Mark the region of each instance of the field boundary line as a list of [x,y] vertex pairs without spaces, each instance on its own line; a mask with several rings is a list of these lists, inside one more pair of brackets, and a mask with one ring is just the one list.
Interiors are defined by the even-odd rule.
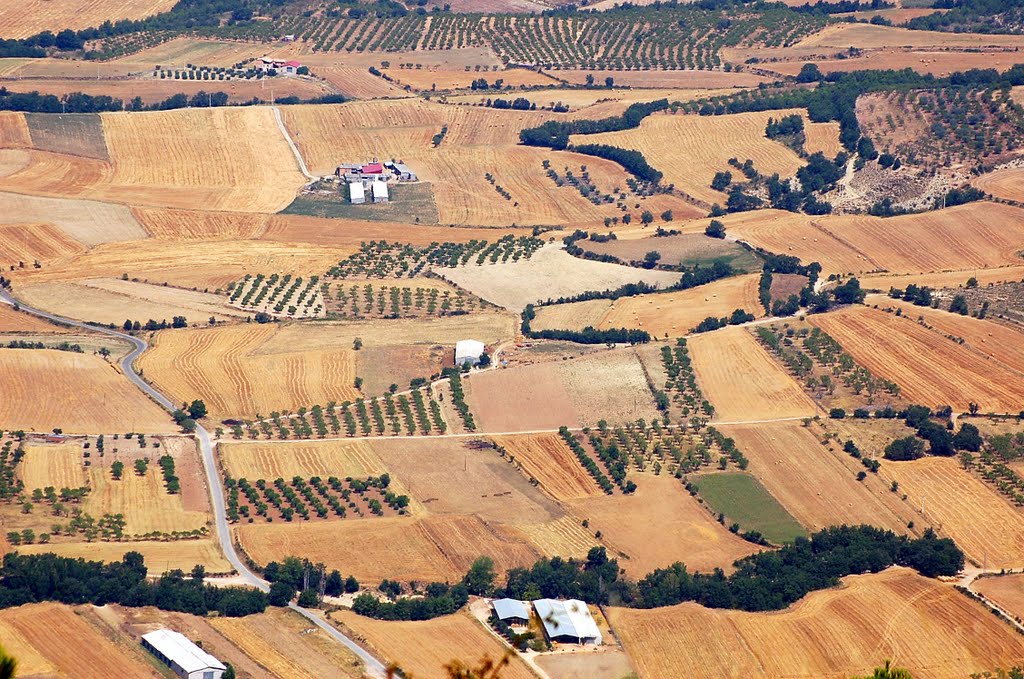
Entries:
[[299,168],[306,178],[312,181],[318,180],[320,178],[311,174],[297,146],[293,140],[285,125],[278,106],[272,106],[271,108],[278,127],[283,137],[289,146],[297,162]]

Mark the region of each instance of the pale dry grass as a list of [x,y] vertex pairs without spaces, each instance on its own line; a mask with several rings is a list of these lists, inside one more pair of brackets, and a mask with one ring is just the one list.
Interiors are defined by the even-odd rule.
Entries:
[[973,601],[955,591],[952,586],[922,577],[907,569],[893,568],[882,573],[848,577],[839,588],[812,593],[783,612],[759,613],[708,609],[691,602],[652,610],[608,608],[609,617],[642,678],[681,676],[710,679],[727,676],[765,678],[786,676],[795,679],[846,679],[853,675],[866,675],[886,658],[920,678],[955,679],[996,666],[1012,666],[1024,660],[1024,642],[1013,630]]
[[290,478],[297,475],[306,478],[314,476],[343,478],[349,476],[360,478],[379,475],[387,471],[383,463],[365,442],[333,440],[280,443],[231,443],[221,442],[219,449],[219,456],[224,470],[235,478],[246,478],[252,481],[263,479]]
[[50,323],[36,316],[24,312],[16,311],[13,307],[6,304],[0,304],[0,332],[33,333],[48,334],[66,334],[72,331]]
[[[339,621],[383,657],[399,665],[403,670],[419,679],[442,679],[448,676],[444,669],[444,665],[456,659],[474,667],[483,655],[497,661],[506,653],[506,647],[466,611],[428,621],[380,621],[357,615],[349,611],[341,610],[332,614],[332,619]],[[509,665],[501,670],[501,679],[533,679],[534,675],[522,660],[513,654]]]
[[531,544],[544,556],[551,558],[558,556],[565,558],[572,557],[579,559],[585,558],[590,549],[599,544],[591,530],[582,526],[581,521],[574,516],[568,515],[556,520],[537,524],[523,524],[516,527],[527,536]]
[[810,322],[834,337],[855,360],[878,376],[887,378],[900,386],[902,396],[912,402],[933,406],[950,405],[956,410],[964,411],[970,402],[979,403],[982,412],[1019,412],[1024,403],[1024,384],[1019,374],[990,361],[939,333],[925,328],[908,318],[865,307],[851,307],[832,313],[810,317]]
[[758,112],[719,116],[709,116],[657,113],[646,118],[637,129],[591,135],[574,135],[570,141],[574,144],[606,144],[641,151],[651,165],[664,174],[663,183],[672,184],[698,199],[711,203],[725,204],[725,194],[711,189],[710,184],[715,173],[729,169],[728,160],[734,157],[742,162],[750,158],[758,172],[765,175],[777,173],[783,177],[792,176],[803,163],[791,149],[764,137],[768,117],[778,118],[791,113],[803,114],[802,110],[794,110]]
[[109,186],[99,187],[100,194],[116,202],[189,209],[201,204],[208,209],[241,212],[277,212],[289,204],[305,181],[270,109],[265,107],[188,109],[174,111],[103,115],[102,121],[114,169]]
[[50,350],[1,349],[0,354],[0,385],[5,396],[0,401],[0,419],[5,427],[44,430],[60,426],[66,433],[88,433],[119,430],[127,425],[134,431],[145,433],[160,433],[174,431],[175,427],[168,414],[125,380],[112,366],[97,356]]
[[993,488],[962,468],[956,460],[951,458],[926,457],[912,462],[883,462],[879,474],[885,481],[898,481],[900,491],[908,495],[908,502],[918,510],[923,506],[925,515],[941,535],[951,537],[973,562],[992,568],[1018,568],[1024,565],[1024,516]]
[[76,441],[60,444],[26,444],[25,455],[18,469],[18,475],[29,492],[51,486],[57,489],[66,488],[78,488],[85,485],[86,475],[83,466],[83,458],[81,444]]
[[107,514],[122,514],[126,520],[125,533],[139,535],[154,532],[168,533],[197,530],[211,522],[211,516],[206,512],[186,510],[181,494],[171,494],[166,491],[161,472],[154,460],[163,453],[155,449],[150,455],[151,463],[147,472],[143,477],[136,474],[133,467],[135,456],[119,455],[125,466],[121,480],[114,480],[108,467],[95,466],[89,469],[90,492],[83,503],[82,510],[98,517]]
[[212,328],[168,330],[156,334],[149,350],[138,362],[148,378],[178,403],[201,397],[208,406],[211,418],[242,417],[250,418],[276,411],[354,399],[359,394],[354,387],[355,356],[351,346],[316,350],[308,347],[272,346],[271,339],[283,330],[275,325],[245,324]]
[[[5,193],[0,193],[0,222],[13,225],[32,224],[48,224],[60,231],[52,237],[57,238],[61,232],[64,236],[60,254],[67,255],[84,246],[94,246],[103,243],[137,240],[146,238],[146,232],[135,219],[129,209],[123,206],[87,200],[53,198]],[[0,179],[0,189],[4,184],[4,180]]]
[[851,24],[843,23],[828,26],[794,45],[794,49],[810,47],[836,47],[844,49],[854,44],[861,49],[893,47],[940,47],[944,48],[998,46],[1005,47],[1024,47],[1024,36],[926,31],[866,24]]
[[65,0],[57,2],[46,0],[25,0],[21,2],[5,3],[0,7],[0,38],[24,38],[48,29],[55,33],[64,28],[79,30],[96,26],[108,20],[113,22],[122,19],[141,19],[168,10],[175,4],[174,0]]
[[619,558],[619,564],[631,578],[642,577],[654,569],[667,567],[677,561],[685,561],[690,570],[710,571],[718,566],[728,571],[734,561],[762,549],[729,532],[681,486],[681,482],[670,475],[633,474],[630,478],[637,484],[638,490],[631,495],[616,494],[576,500],[569,503],[571,514],[580,520],[589,520],[589,530],[602,532],[601,542],[608,548],[609,555],[624,553],[629,559]]
[[134,550],[143,554],[150,574],[160,574],[169,570],[180,569],[187,573],[197,564],[204,565],[208,574],[228,573],[234,571],[213,538],[169,541],[81,542],[24,545],[19,547],[19,552],[24,554],[55,553],[59,556],[109,562],[121,560],[125,553]]
[[760,345],[745,328],[730,327],[722,330],[692,336],[688,341],[694,370],[699,384],[705,396],[715,407],[715,418],[724,421],[754,422],[768,419],[810,417],[817,413],[817,408],[798,383]]

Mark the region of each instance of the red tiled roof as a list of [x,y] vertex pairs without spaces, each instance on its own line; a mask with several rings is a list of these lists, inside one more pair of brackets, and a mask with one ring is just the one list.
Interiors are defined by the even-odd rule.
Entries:
[[301,62],[294,60],[290,60],[285,63],[286,66],[297,68],[301,66]]
[[381,163],[370,163],[362,166],[361,172],[365,174],[383,174],[383,167]]

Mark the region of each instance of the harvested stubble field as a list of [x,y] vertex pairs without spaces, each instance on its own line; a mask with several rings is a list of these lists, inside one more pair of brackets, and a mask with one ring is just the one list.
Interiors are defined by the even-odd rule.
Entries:
[[749,470],[768,490],[803,526],[812,532],[831,526],[869,524],[900,533],[905,532],[906,523],[914,518],[913,510],[872,473],[863,482],[855,479],[862,466],[840,450],[823,446],[815,431],[796,422],[722,427],[723,433],[736,441],[738,447],[750,461]]
[[879,274],[859,277],[863,288],[886,291],[891,287],[904,288],[911,283],[921,286],[928,286],[934,288],[962,288],[970,277],[974,277],[983,286],[1024,280],[1024,265],[1006,266],[990,269],[972,269],[948,272],[918,274],[896,275]]
[[979,403],[982,412],[1019,412],[1024,405],[1024,383],[1018,374],[957,343],[938,332],[926,329],[911,319],[868,307],[851,307],[835,312],[811,317],[810,322],[831,335],[859,363],[876,375],[891,380],[900,386],[902,396],[909,401],[933,406],[950,405],[956,410],[965,411],[970,402]]
[[272,676],[284,679],[315,679],[322,677],[358,679],[363,676],[362,663],[357,657],[318,629],[311,630],[309,622],[298,614],[290,610],[270,607],[264,613],[240,618],[216,617],[209,622],[211,626]]
[[[673,89],[669,88],[649,89],[575,89],[550,88],[523,92],[509,93],[508,97],[525,99],[539,107],[552,107],[558,104],[567,105],[572,113],[581,113],[588,118],[600,116],[620,114],[629,104],[639,102],[648,102],[666,98],[671,102],[680,101],[689,101],[694,99],[735,93],[735,89]],[[461,104],[482,105],[495,98],[496,94],[478,94],[474,93],[446,98],[448,103]]]
[[134,645],[126,647],[113,641],[91,625],[72,608],[54,603],[43,603],[20,606],[0,612],[0,635],[7,651],[18,659],[18,677],[81,677],[86,667],[90,676],[161,677],[160,673],[147,662],[144,651]]
[[1005,610],[1019,619],[1024,618],[1024,574],[1017,573],[994,577],[987,577],[979,579],[974,582],[974,589],[993,601]]
[[867,305],[877,305],[882,309],[901,309],[903,316],[916,321],[922,321],[933,329],[945,335],[951,335],[964,340],[963,346],[992,359],[1011,371],[1017,372],[1024,380],[1024,334],[1000,323],[961,315],[929,307],[920,307],[907,302],[879,295],[873,295],[866,298]]
[[817,414],[817,407],[801,387],[767,352],[745,328],[730,327],[722,330],[692,336],[689,340],[690,353],[698,382],[705,396],[715,407],[715,418],[724,421],[753,422],[760,420],[811,417]]
[[405,488],[433,515],[472,515],[486,522],[505,523],[512,525],[549,522],[563,516],[561,509],[534,486],[508,462],[490,448],[478,449],[468,446],[466,439],[437,439],[412,441],[392,440],[371,441],[369,445],[393,477]]
[[263,107],[241,108],[187,109],[178,111],[103,115],[103,127],[112,160],[113,172],[109,186],[97,187],[100,194],[111,200],[133,204],[186,208],[202,205],[208,209],[247,212],[276,212],[288,205],[305,181],[270,109]]
[[499,446],[504,447],[508,453],[529,477],[538,481],[540,488],[548,493],[557,500],[564,501],[597,496],[603,494],[600,488],[590,475],[585,471],[561,437],[553,432],[545,434],[506,436],[493,437],[493,441]]
[[[819,261],[825,273],[878,272],[910,273],[989,268],[1022,263],[1017,253],[1024,238],[1024,211],[1012,206],[982,202],[975,202],[942,210],[887,218],[860,215],[813,217],[770,210],[752,212],[723,220],[729,235],[774,252],[794,255],[806,262]],[[917,244],[912,249],[905,246],[909,241]]]
[[70,442],[61,444],[36,444],[30,443],[25,446],[25,455],[18,469],[18,475],[29,492],[51,486],[58,488],[77,488],[85,485],[86,475],[83,466],[82,447],[80,442]]
[[634,474],[630,476],[639,489],[632,495],[615,494],[575,500],[568,503],[572,515],[581,521],[588,520],[590,530],[602,532],[601,543],[608,548],[610,556],[624,554],[627,558],[619,558],[620,565],[630,577],[642,577],[654,569],[668,566],[677,561],[683,560],[690,569],[706,572],[718,567],[728,571],[735,560],[763,549],[734,535],[716,521],[712,514],[687,493],[679,480],[670,475]]
[[478,431],[500,433],[553,429],[563,426],[594,426],[601,418],[613,423],[656,418],[658,414],[640,362],[632,348],[599,352],[565,361],[542,363],[481,372],[463,381],[467,399],[476,420]]
[[0,115],[0,147],[7,149],[30,148],[32,144],[26,120],[23,113],[17,112],[2,112]]
[[38,317],[14,310],[12,306],[0,303],[0,331],[7,333],[65,334],[72,330],[46,322]]
[[568,254],[557,243],[540,248],[529,260],[489,265],[469,265],[451,269],[441,269],[436,272],[444,278],[490,302],[517,312],[530,303],[580,294],[584,292],[618,288],[623,285],[642,281],[653,285],[668,286],[678,282],[680,274],[672,272],[649,270],[576,258]]
[[804,129],[805,137],[804,150],[810,154],[820,152],[828,158],[833,158],[844,150],[839,139],[840,128],[838,123],[832,122],[815,123],[805,121]]
[[[864,52],[859,56],[843,59],[813,59],[815,64],[823,74],[864,70],[878,70],[911,68],[918,73],[946,77],[955,72],[978,68],[995,68],[1001,72],[1011,67],[1017,61],[1013,52],[995,51],[937,51],[888,48],[881,50]],[[785,75],[796,76],[807,59],[795,58],[789,61],[767,62],[760,64],[760,68]]]
[[[550,86],[558,83],[553,78],[534,70],[512,68],[488,72],[484,74],[476,71],[467,71],[463,68],[454,69],[441,67],[420,69],[399,68],[393,63],[391,68],[381,70],[403,88],[407,85],[414,90],[421,91],[426,90],[435,91],[469,89],[473,81],[482,77],[491,83],[501,79],[505,87],[519,88],[521,86]],[[507,93],[508,98],[514,98],[520,94],[517,90]],[[505,92],[495,91],[494,95],[500,97]]]
[[537,663],[547,674],[551,679],[590,679],[594,677],[625,677],[636,676],[627,654],[620,650],[611,651],[604,648],[601,653],[576,654],[558,653],[546,654],[537,658]]
[[[51,239],[59,239],[59,250],[61,255],[73,254],[84,246],[94,246],[103,243],[143,239],[148,236],[127,207],[88,200],[52,198],[6,193],[0,193],[0,222],[13,225],[50,225],[48,230],[34,237],[42,239],[47,238],[46,233],[52,233]],[[5,188],[5,180],[0,180],[0,188]]]
[[122,324],[126,318],[144,323],[149,319],[170,321],[176,316],[184,316],[192,323],[206,323],[211,316],[221,322],[243,318],[247,315],[245,311],[227,306],[225,298],[213,294],[111,278],[100,278],[68,282],[49,282],[23,286],[18,289],[19,298],[33,306],[76,319],[107,324]]
[[831,25],[793,45],[794,50],[810,47],[834,47],[845,49],[852,45],[864,50],[891,47],[902,47],[923,48],[932,47],[945,48],[988,47],[1024,47],[1024,36],[944,32],[917,30],[868,24],[855,24],[842,23]]
[[767,78],[752,73],[726,72],[719,70],[602,70],[558,69],[549,71],[552,76],[576,85],[586,84],[587,75],[592,75],[596,83],[603,84],[607,77],[613,77],[615,85],[635,88],[661,88],[706,89],[736,88],[755,87]]
[[18,224],[16,225],[0,225],[0,267],[31,265],[36,261],[43,263],[83,251],[82,246],[69,238],[57,228],[49,224]]
[[114,367],[97,356],[52,350],[0,349],[0,386],[5,396],[0,401],[0,419],[8,429],[47,430],[58,427],[69,433],[87,433],[99,431],[115,431],[123,427],[127,416],[132,430],[144,433],[161,433],[174,431],[175,426],[167,413],[132,386],[126,384]]
[[999,198],[1015,201],[1024,201],[1024,167],[1008,167],[984,174],[971,181],[972,185],[979,189]]
[[[175,569],[180,569],[187,573],[197,564],[204,565],[208,574],[218,574],[231,573],[233,569],[221,552],[219,546],[213,538],[161,541],[80,542],[22,545],[17,550],[24,554],[36,554],[52,552],[64,557],[104,561],[120,561],[125,553],[134,550],[144,555],[150,574],[158,574]],[[149,473],[156,473],[151,469]]]
[[243,240],[259,238],[266,228],[270,217],[264,214],[251,213],[207,212],[195,210],[182,210],[155,208],[135,208],[131,211],[139,223],[152,238],[176,241],[199,240]]
[[[380,621],[357,615],[349,611],[340,610],[331,614],[331,619],[339,623],[383,658],[400,666],[402,670],[419,679],[441,679],[448,676],[444,669],[445,665],[456,659],[474,667],[483,655],[498,661],[506,652],[506,646],[467,612],[461,612],[427,621]],[[533,679],[534,674],[517,655],[513,655],[508,666],[502,669],[501,677],[511,679]]]
[[[473,516],[446,515],[421,518],[391,517],[301,523],[242,524],[236,530],[236,536],[243,550],[258,563],[263,564],[289,554],[299,554],[367,582],[378,582],[382,577],[403,581],[455,581],[461,578],[477,555],[487,555],[494,558],[498,573],[513,567],[532,565],[541,554],[529,544],[524,533],[507,526],[486,523]],[[348,545],[347,549],[339,550],[337,545]]]
[[294,476],[327,478],[331,476],[365,478],[369,476],[378,476],[387,471],[383,463],[365,442],[355,441],[331,440],[324,441],[281,442],[277,443],[261,442],[221,442],[219,446],[219,457],[223,470],[235,478],[246,478],[251,481],[261,479],[272,480],[278,478],[289,479]]
[[[291,347],[274,339],[286,329],[276,324],[243,324],[210,328],[167,330],[155,333],[150,349],[137,362],[147,378],[177,402],[201,398],[207,404],[211,419],[234,417],[254,418],[258,413],[266,416],[273,411],[294,410],[300,407],[354,399],[359,393],[354,387],[355,371],[355,353],[351,347]],[[317,330],[303,326],[298,332],[314,336]]]
[[1018,568],[1024,566],[1024,515],[992,487],[962,468],[956,460],[951,458],[926,457],[912,462],[883,462],[879,474],[886,482],[897,481],[901,492],[908,495],[907,502],[918,510],[924,505],[924,515],[941,535],[953,538],[969,559],[980,565],[987,564],[987,568]]
[[764,137],[768,117],[778,118],[791,113],[806,115],[804,111],[795,109],[785,111],[755,112],[711,117],[694,115],[656,113],[644,119],[639,128],[625,131],[573,136],[570,141],[575,144],[605,144],[641,151],[650,164],[664,174],[663,183],[671,184],[698,199],[711,203],[725,204],[725,194],[711,189],[710,184],[716,172],[728,169],[728,159],[735,157],[743,161],[751,159],[759,173],[766,175],[777,173],[783,177],[792,176],[804,163],[791,149]]
[[608,608],[609,616],[641,677],[685,676],[710,679],[725,676],[808,679],[842,679],[867,673],[884,658],[891,658],[895,666],[906,668],[916,677],[955,679],[996,666],[1012,666],[1024,659],[1024,642],[1012,629],[980,605],[955,591],[952,586],[922,577],[907,569],[891,568],[881,573],[848,577],[839,588],[813,593],[783,612],[757,613],[709,609],[690,603],[652,610]]
[[0,9],[0,38],[25,38],[45,30],[56,32],[65,28],[79,30],[96,26],[108,20],[113,22],[122,19],[139,19],[168,10],[175,4],[174,0],[62,0],[56,3],[46,0],[27,0],[23,2],[5,3]]

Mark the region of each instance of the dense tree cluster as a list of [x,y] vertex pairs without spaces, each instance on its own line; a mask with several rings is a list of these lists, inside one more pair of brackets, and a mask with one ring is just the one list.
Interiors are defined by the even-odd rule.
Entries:
[[668,109],[670,104],[666,98],[651,102],[633,103],[620,115],[596,120],[580,119],[572,121],[548,121],[538,127],[525,129],[520,132],[520,139],[523,144],[553,148],[557,150],[564,150],[569,145],[569,137],[574,134],[581,135],[625,130],[639,127],[643,119],[655,112]]
[[[70,93],[61,97],[51,94],[41,94],[37,91],[22,93],[11,92],[5,88],[0,88],[0,110],[45,113],[95,113],[126,110],[137,111],[171,110],[185,108],[223,107],[229,105],[229,95],[223,91],[211,92],[200,91],[190,96],[181,92],[158,102],[144,104],[140,96],[128,101],[104,95],[90,95],[79,92]],[[298,97],[284,97],[276,99],[275,103],[283,105],[309,103],[343,103],[346,99],[340,95],[326,95],[310,99],[302,99]],[[265,103],[257,97],[243,105]]]
[[649,164],[643,154],[639,151],[603,144],[580,144],[569,147],[572,151],[601,158],[615,162],[640,180],[657,184],[664,175]]
[[522,316],[521,330],[524,336],[540,339],[547,339],[567,341],[583,344],[641,344],[648,343],[651,339],[650,334],[642,330],[622,328],[615,328],[603,330],[598,330],[589,325],[581,331],[567,330],[550,330],[533,331],[530,325],[536,314],[534,305],[530,304],[525,307]]
[[695,327],[692,332],[699,333],[716,330],[729,325],[737,325],[755,320],[755,316],[742,309],[736,309],[730,316],[720,317],[708,316]]
[[239,587],[219,587],[203,584],[204,570],[198,565],[187,578],[180,570],[170,571],[154,581],[146,580],[147,571],[142,554],[128,551],[120,562],[106,563],[63,557],[50,553],[31,555],[7,554],[0,569],[0,608],[45,601],[56,601],[68,604],[91,603],[97,605],[116,603],[130,607],[155,606],[163,610],[178,611],[201,615],[214,611],[227,616],[241,616],[262,612],[267,607],[267,596],[258,590]]

